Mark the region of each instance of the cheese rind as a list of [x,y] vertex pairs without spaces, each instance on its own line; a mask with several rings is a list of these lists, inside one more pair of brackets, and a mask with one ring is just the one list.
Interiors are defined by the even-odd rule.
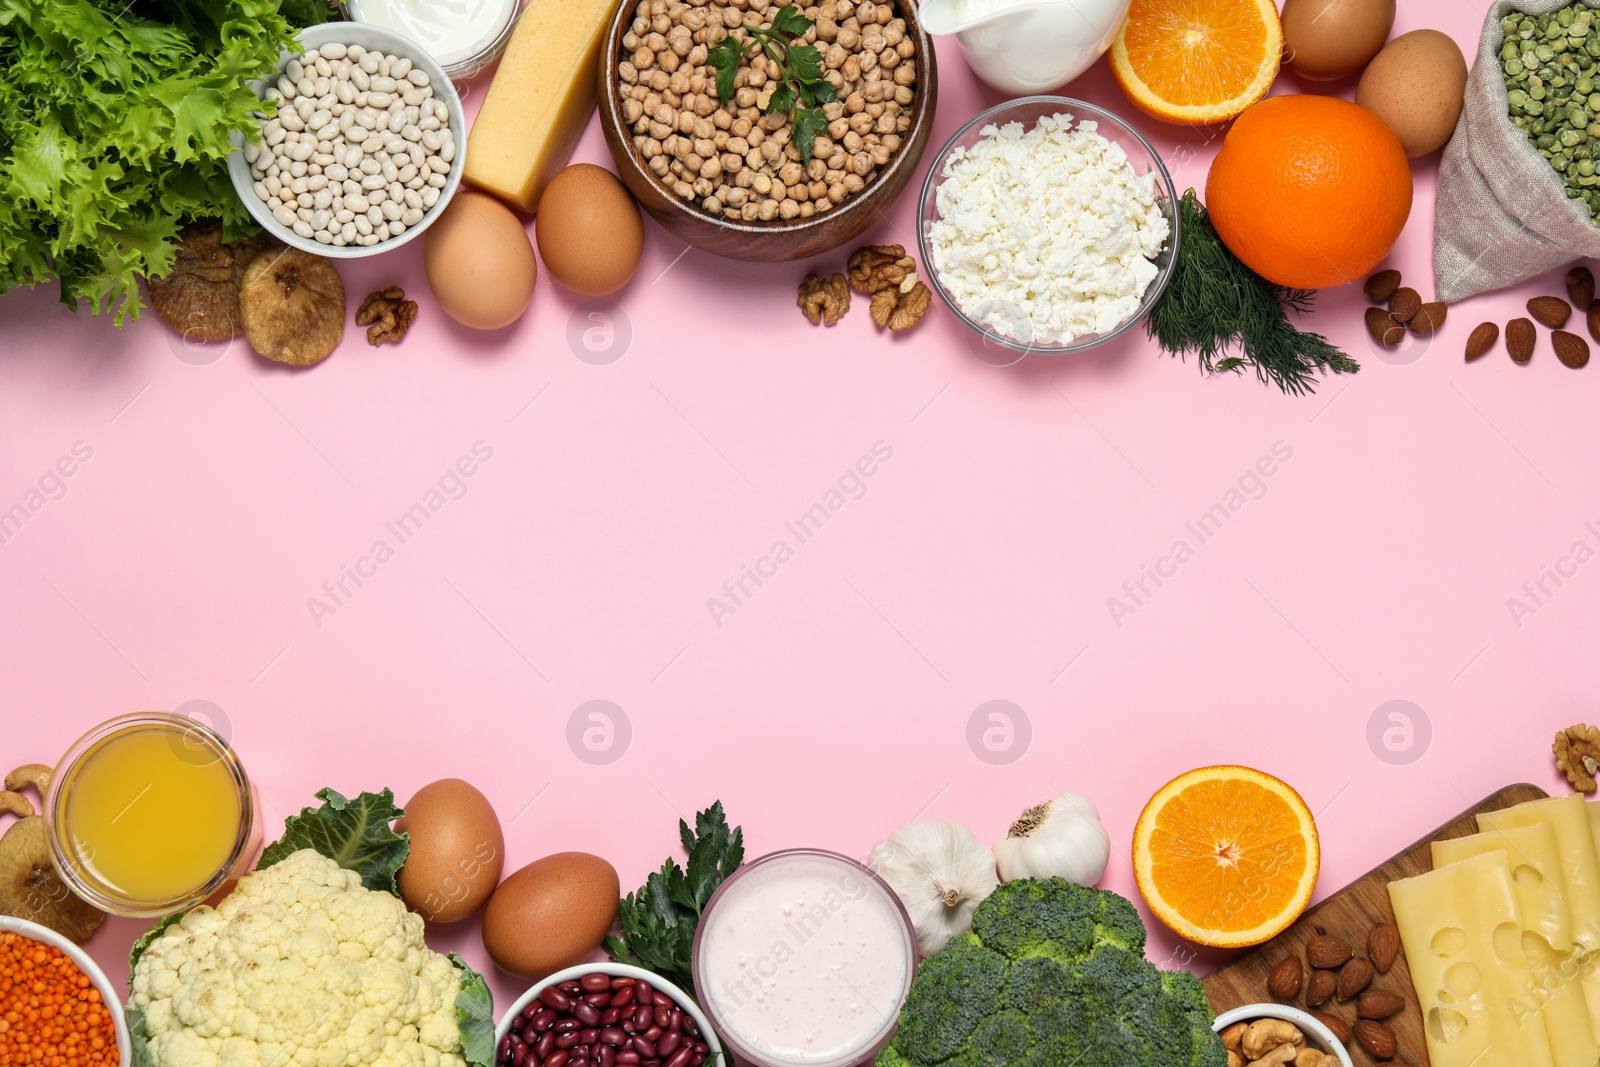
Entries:
[[1531,988],[1526,989],[1521,1012],[1536,1008],[1546,1031],[1555,1067],[1594,1067],[1600,1055],[1579,975],[1578,959],[1574,957],[1572,926],[1567,906],[1561,857],[1552,828],[1546,823],[1493,831],[1431,843],[1435,869],[1482,855],[1499,854],[1506,857],[1523,922],[1522,948],[1529,958]]
[[1529,1020],[1525,984],[1532,980],[1531,968],[1520,949],[1521,915],[1505,852],[1497,851],[1470,858],[1415,877],[1389,882],[1388,890],[1421,1009],[1431,1067],[1554,1067],[1545,1027]]
[[533,213],[547,182],[569,159],[595,107],[600,48],[616,5],[615,0],[529,0],[514,30],[470,133],[463,179],[524,212]]

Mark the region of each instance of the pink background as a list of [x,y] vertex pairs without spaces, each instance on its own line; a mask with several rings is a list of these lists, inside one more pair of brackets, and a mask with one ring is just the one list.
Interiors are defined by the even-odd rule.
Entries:
[[[94,454],[0,551],[0,656],[7,759],[52,761],[83,731],[111,714],[211,700],[261,788],[273,827],[321,787],[414,789],[444,775],[473,780],[500,810],[512,867],[565,848],[603,854],[632,888],[676,846],[675,820],[720,797],[746,832],[751,854],[806,844],[857,854],[919,813],[962,821],[990,840],[1026,805],[1074,789],[1098,802],[1115,846],[1105,886],[1131,895],[1129,833],[1146,797],[1174,774],[1205,763],[1246,762],[1287,778],[1319,814],[1326,894],[1496,788],[1520,780],[1559,787],[1548,750],[1554,730],[1595,715],[1600,562],[1585,565],[1519,626],[1506,603],[1581,540],[1600,550],[1600,480],[1594,430],[1600,370],[1568,371],[1542,346],[1527,368],[1497,353],[1469,367],[1460,356],[1470,328],[1562,288],[1560,275],[1456,307],[1432,344],[1382,360],[1365,336],[1357,287],[1321,293],[1311,324],[1361,359],[1363,370],[1295,399],[1243,377],[1206,380],[1135,332],[1089,356],[994,366],[940,307],[908,337],[879,335],[860,306],[832,331],[809,327],[793,304],[805,270],[842,270],[846,250],[805,264],[754,266],[716,260],[648,224],[643,267],[605,316],[631,321],[632,343],[586,363],[567,340],[595,324],[548,278],[520,323],[491,335],[458,328],[428,299],[419,244],[341,268],[351,300],[396,281],[423,302],[417,325],[400,347],[369,348],[352,325],[340,352],[308,373],[264,363],[243,345],[192,352],[151,313],[127,330],[59,307],[48,289],[0,298],[0,510],[11,507],[81,440]],[[1133,118],[1173,165],[1179,188],[1203,185],[1215,133],[1175,131],[1137,114],[1100,64],[1066,90]],[[624,708],[633,736],[622,758],[600,767],[580,760],[565,740],[574,709],[598,698]],[[1005,766],[980,761],[966,740],[974,709],[997,698],[1020,706],[1033,735]],[[1390,263],[1428,295],[1435,157],[1416,161],[1417,203]],[[481,440],[494,454],[407,544],[384,530]],[[998,95],[980,86],[946,40],[934,147]],[[808,544],[784,531],[879,442],[894,453]],[[1293,454],[1206,545],[1185,530],[1280,441]],[[319,628],[306,602],[383,538],[396,553]],[[1119,627],[1106,603],[1183,537],[1198,551]],[[1483,12],[1469,3],[1404,3],[1394,32],[1435,25],[1471,51]],[[718,627],[706,603],[783,538],[796,554]],[[1432,729],[1398,754],[1368,740],[1368,720],[1389,700],[1411,700]],[[139,923],[111,921],[90,946],[117,981]],[[911,192],[867,236],[913,246]],[[488,970],[475,920],[432,936]],[[1205,970],[1216,962],[1153,930],[1152,957]],[[595,124],[575,158],[609,163]],[[1285,73],[1275,91],[1353,91],[1353,84],[1307,87]],[[503,1006],[524,984],[492,973]]]

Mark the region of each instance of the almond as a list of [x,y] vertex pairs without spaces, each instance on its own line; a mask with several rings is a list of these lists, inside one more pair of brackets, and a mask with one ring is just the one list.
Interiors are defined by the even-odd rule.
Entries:
[[1337,975],[1333,970],[1313,970],[1307,985],[1306,994],[1306,1003],[1314,1007],[1324,1003],[1333,997],[1336,989]]
[[1362,1018],[1376,1020],[1386,1019],[1404,1010],[1405,1001],[1400,995],[1389,990],[1369,989],[1360,995],[1357,1001],[1357,1015]]
[[1388,310],[1391,317],[1397,322],[1408,323],[1421,307],[1422,303],[1420,296],[1415,289],[1408,287],[1401,287],[1394,292],[1388,303]]
[[1566,289],[1572,305],[1579,311],[1587,312],[1593,304],[1595,295],[1595,280],[1591,271],[1586,266],[1576,266],[1568,271],[1566,278]]
[[1342,1003],[1355,999],[1371,983],[1376,970],[1370,961],[1362,957],[1356,957],[1348,961],[1339,972],[1336,988],[1337,1000]]
[[1596,341],[1600,341],[1600,305],[1591,305],[1586,315],[1587,326],[1591,335]]
[[1397,1039],[1392,1029],[1384,1023],[1366,1019],[1358,1019],[1352,1028],[1352,1033],[1357,1042],[1375,1059],[1380,1061],[1392,1059],[1397,1050]]
[[1340,1017],[1321,1011],[1312,1010],[1307,1013],[1327,1027],[1342,1044],[1348,1044],[1352,1039],[1352,1028],[1350,1024]]
[[1405,337],[1405,327],[1396,321],[1380,307],[1367,308],[1365,315],[1365,323],[1370,334],[1375,342],[1386,347],[1396,347]]
[[1429,302],[1421,305],[1414,316],[1409,320],[1408,325],[1412,332],[1418,335],[1430,335],[1441,327],[1446,320],[1447,306],[1441,302]]
[[1556,329],[1552,334],[1552,346],[1560,362],[1570,368],[1576,369],[1585,366],[1589,360],[1590,352],[1588,343],[1578,334]]
[[1307,942],[1306,951],[1307,959],[1313,968],[1330,970],[1338,968],[1351,959],[1353,952],[1350,943],[1341,938],[1325,934],[1320,934],[1313,937]]
[[1467,340],[1465,350],[1465,361],[1470,362],[1476,360],[1489,352],[1499,338],[1499,327],[1494,322],[1484,322],[1475,327]]
[[1384,923],[1373,927],[1368,934],[1367,945],[1369,957],[1378,973],[1387,973],[1399,956],[1401,945],[1400,935],[1397,926],[1391,923]]
[[1298,996],[1301,990],[1304,977],[1304,968],[1299,958],[1295,956],[1287,956],[1280,961],[1269,975],[1268,990],[1275,999],[1282,1001],[1292,1001]]
[[1519,364],[1528,364],[1535,348],[1537,332],[1532,321],[1525,318],[1516,318],[1507,323],[1505,331],[1506,348],[1512,360]]
[[1398,270],[1389,269],[1377,272],[1366,281],[1364,291],[1369,301],[1375,304],[1382,304],[1389,300],[1400,286],[1402,276]]
[[1566,301],[1558,297],[1548,296],[1539,296],[1529,300],[1526,305],[1528,311],[1532,318],[1550,328],[1555,329],[1563,327],[1569,319],[1572,308]]

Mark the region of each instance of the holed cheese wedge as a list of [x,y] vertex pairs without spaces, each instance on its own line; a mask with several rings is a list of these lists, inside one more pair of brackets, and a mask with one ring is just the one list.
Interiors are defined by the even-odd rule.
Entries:
[[529,0],[509,41],[487,95],[470,132],[464,179],[524,212],[534,212],[547,181],[567,163],[596,105],[599,51],[617,0]]

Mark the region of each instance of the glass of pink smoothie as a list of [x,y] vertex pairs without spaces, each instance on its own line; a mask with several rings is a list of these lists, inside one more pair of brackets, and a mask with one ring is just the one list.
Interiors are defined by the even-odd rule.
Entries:
[[798,849],[771,853],[740,868],[712,896],[699,923],[693,949],[692,970],[697,997],[711,1023],[738,1062],[753,1067],[845,1067],[870,1061],[890,1040],[916,965],[916,942],[909,916],[891,889],[861,863],[824,850]]

